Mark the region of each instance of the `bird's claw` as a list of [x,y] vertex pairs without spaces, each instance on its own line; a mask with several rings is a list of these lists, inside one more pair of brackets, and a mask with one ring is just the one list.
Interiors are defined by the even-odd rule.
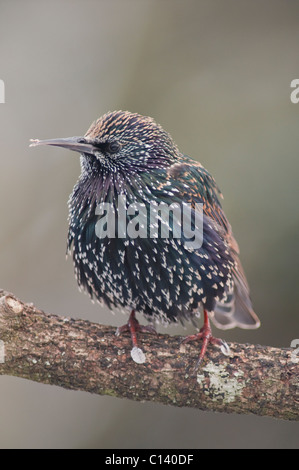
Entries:
[[140,325],[138,321],[135,316],[135,311],[133,310],[130,315],[128,322],[124,325],[117,328],[115,334],[116,336],[120,336],[123,332],[130,332],[131,336],[132,342],[133,347],[131,351],[131,356],[134,361],[139,364],[146,362],[146,357],[143,351],[138,347],[137,338],[137,332],[142,332],[158,334],[155,329],[152,325]]
[[211,344],[218,346],[224,355],[229,356],[230,354],[230,349],[227,343],[223,340],[212,336],[212,332],[207,312],[204,310],[204,324],[199,333],[192,335],[186,336],[188,337],[183,338],[182,343],[188,343],[188,342],[200,339],[202,340],[202,345],[199,357],[194,368],[194,374],[197,370],[205,356],[208,345]]

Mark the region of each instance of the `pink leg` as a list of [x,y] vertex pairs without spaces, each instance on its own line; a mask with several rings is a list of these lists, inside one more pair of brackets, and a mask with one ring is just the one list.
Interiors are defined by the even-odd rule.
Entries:
[[229,352],[229,348],[225,341],[219,339],[212,336],[212,332],[208,315],[208,311],[204,310],[204,323],[199,333],[192,335],[187,336],[182,342],[185,343],[196,340],[201,339],[203,340],[203,342],[198,360],[195,367],[195,371],[197,370],[204,357],[209,343],[215,345],[220,346],[223,353],[228,354]]
[[137,331],[144,332],[156,333],[154,327],[150,325],[146,326],[140,325],[138,321],[135,316],[135,310],[132,310],[131,314],[130,314],[128,322],[124,325],[120,327],[118,327],[116,331],[116,335],[118,336],[125,332],[130,332],[132,341],[133,347],[138,347],[137,338]]

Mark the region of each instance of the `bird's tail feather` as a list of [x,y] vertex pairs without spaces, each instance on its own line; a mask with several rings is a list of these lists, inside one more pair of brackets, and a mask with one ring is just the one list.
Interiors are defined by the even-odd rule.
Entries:
[[237,265],[233,276],[234,282],[233,288],[227,294],[225,300],[217,302],[214,310],[211,314],[211,318],[216,327],[223,329],[228,329],[238,327],[245,329],[254,329],[260,327],[260,322],[252,307],[252,304],[250,298],[249,289],[244,272],[239,260],[237,260]]

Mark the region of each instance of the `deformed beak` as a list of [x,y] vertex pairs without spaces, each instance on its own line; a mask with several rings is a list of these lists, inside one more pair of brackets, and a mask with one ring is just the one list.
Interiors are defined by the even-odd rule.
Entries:
[[82,153],[86,153],[93,154],[96,148],[91,144],[88,143],[84,137],[71,137],[69,138],[61,138],[45,140],[33,139],[30,140],[30,147],[33,147],[41,145],[48,145],[61,147]]

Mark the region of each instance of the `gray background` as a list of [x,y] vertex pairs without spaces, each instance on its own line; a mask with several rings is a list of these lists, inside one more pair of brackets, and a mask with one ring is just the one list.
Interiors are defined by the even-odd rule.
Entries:
[[[298,176],[299,106],[290,102],[290,81],[299,77],[298,40],[299,3],[295,1],[261,0],[112,0],[0,1],[0,77],[6,85],[6,103],[0,105],[0,151],[1,161],[0,184],[0,287],[13,292],[25,301],[32,302],[46,311],[116,325],[122,324],[124,319],[94,305],[76,289],[71,260],[65,261],[67,222],[67,200],[79,173],[79,160],[74,153],[52,148],[28,149],[29,138],[50,138],[84,134],[93,120],[109,110],[124,109],[152,116],[170,132],[181,150],[202,162],[215,177],[225,196],[224,207],[241,248],[242,258],[251,288],[255,309],[262,321],[262,327],[255,331],[213,332],[229,341],[249,342],[288,347],[292,339],[298,338]],[[298,424],[257,417],[206,413],[148,403],[144,404],[70,391],[9,377],[0,377],[0,447],[52,447],[167,448],[298,447]],[[187,333],[181,327],[169,331],[179,334]]]

